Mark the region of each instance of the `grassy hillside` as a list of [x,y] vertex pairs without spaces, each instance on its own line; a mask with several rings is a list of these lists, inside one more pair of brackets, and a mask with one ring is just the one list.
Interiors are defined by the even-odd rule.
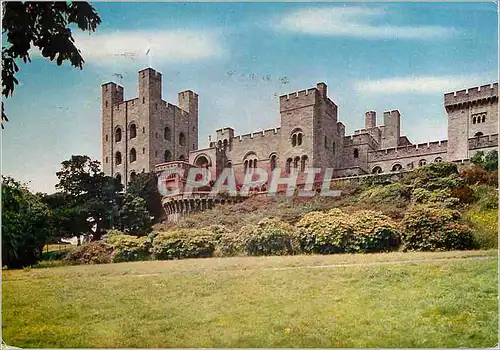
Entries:
[[2,305],[3,339],[10,345],[22,347],[325,347],[491,347],[498,342],[497,251],[464,252],[319,255],[305,256],[194,259],[171,261],[156,261],[9,271],[3,272]]

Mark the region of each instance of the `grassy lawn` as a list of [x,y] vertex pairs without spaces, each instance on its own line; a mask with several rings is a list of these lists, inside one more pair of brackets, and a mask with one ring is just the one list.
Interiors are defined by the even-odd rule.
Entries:
[[158,261],[11,271],[3,271],[2,300],[3,339],[10,345],[21,347],[314,347],[490,347],[498,343],[498,276],[496,251],[420,253],[392,253],[386,254],[207,259],[172,261]]

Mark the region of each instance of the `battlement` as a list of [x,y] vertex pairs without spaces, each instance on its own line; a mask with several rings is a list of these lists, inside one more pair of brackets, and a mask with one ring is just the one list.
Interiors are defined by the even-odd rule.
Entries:
[[471,138],[468,141],[469,149],[478,149],[483,148],[494,147],[498,146],[498,134],[493,134],[491,135],[485,135],[477,137]]
[[498,98],[498,83],[492,83],[494,84],[489,84],[478,87],[474,87],[454,92],[444,94],[444,105],[448,106],[480,100],[484,99],[493,98]]
[[189,115],[190,114],[178,106],[172,104],[162,100],[163,105],[166,107],[167,113],[176,113],[182,117],[185,117]]
[[224,135],[226,131],[230,133],[233,132],[234,132],[234,128],[230,127],[225,127],[223,128],[217,129],[216,132],[217,134]]
[[298,91],[296,92],[280,96],[279,98],[280,106],[280,111],[291,110],[308,106],[314,105],[318,102],[319,92],[316,88],[310,88],[310,89]]
[[275,128],[273,129],[268,129],[254,132],[246,134],[234,136],[233,140],[236,140],[240,142],[251,140],[258,137],[268,137],[273,136],[278,134],[280,130],[280,128]]
[[399,147],[395,148],[390,148],[379,150],[371,151],[367,154],[369,154],[369,161],[377,161],[394,159],[395,157],[402,158],[402,157],[417,156],[421,155],[424,156],[428,154],[442,153],[447,151],[447,140],[442,140],[440,141],[435,141],[426,143],[414,144]]
[[152,77],[157,79],[161,79],[162,74],[152,68],[148,67],[148,68],[138,71],[139,77],[145,77],[147,76]]

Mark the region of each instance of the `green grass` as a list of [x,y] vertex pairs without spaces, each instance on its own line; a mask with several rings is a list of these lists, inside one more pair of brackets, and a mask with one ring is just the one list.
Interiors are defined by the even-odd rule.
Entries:
[[7,344],[22,347],[296,347],[491,347],[498,342],[497,251],[474,251],[469,252],[417,253],[392,253],[384,254],[208,259],[140,262],[89,266],[74,266],[12,271],[3,271],[3,338]]

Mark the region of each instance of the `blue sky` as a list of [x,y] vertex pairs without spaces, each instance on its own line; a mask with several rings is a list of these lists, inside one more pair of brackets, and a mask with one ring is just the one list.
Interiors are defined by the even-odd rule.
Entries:
[[[93,3],[104,22],[95,34],[75,33],[76,42],[86,62],[81,72],[67,64],[60,67],[33,52],[32,64],[20,63],[19,84],[13,97],[5,101],[10,120],[2,134],[2,172],[30,185],[33,191],[53,192],[61,162],[74,154],[85,154],[100,160],[100,84],[112,80],[124,86],[126,99],[137,95],[137,71],[150,65],[163,74],[163,99],[176,104],[177,92],[187,89],[197,91],[200,99],[200,147],[206,146],[209,133],[214,134],[217,127],[232,126],[240,134],[277,126],[279,122],[277,96],[314,86],[322,80],[328,84],[330,97],[339,107],[339,120],[345,124],[347,134],[363,127],[365,110],[377,110],[379,125],[384,110],[399,109],[402,114],[402,131],[413,143],[447,139],[446,115],[442,106],[443,93],[498,81],[498,54],[497,7],[492,3],[275,3]],[[148,46],[152,50],[149,58],[144,54]]]

